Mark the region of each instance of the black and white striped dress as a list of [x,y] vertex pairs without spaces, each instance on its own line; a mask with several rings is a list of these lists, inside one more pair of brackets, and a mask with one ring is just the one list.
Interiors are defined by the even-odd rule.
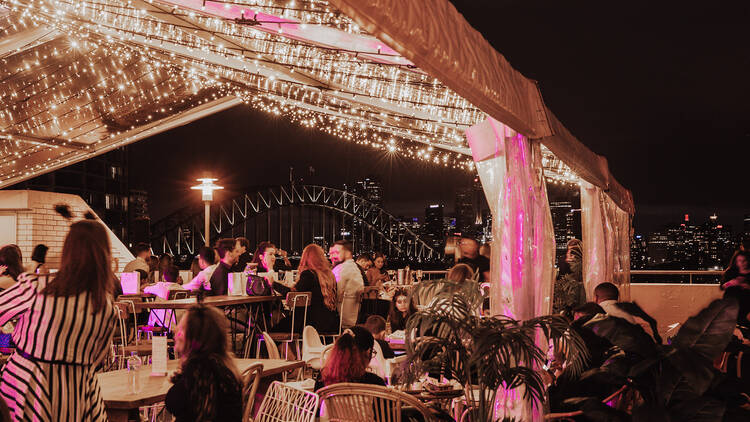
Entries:
[[112,304],[109,300],[103,309],[94,314],[88,292],[73,296],[58,297],[43,295],[34,275],[25,273],[19,277],[18,283],[0,293],[0,326],[11,319],[18,319],[13,335],[17,348],[1,372],[0,390],[9,407],[14,420],[55,421],[106,421],[106,415],[93,365],[108,353],[115,326],[115,317]]

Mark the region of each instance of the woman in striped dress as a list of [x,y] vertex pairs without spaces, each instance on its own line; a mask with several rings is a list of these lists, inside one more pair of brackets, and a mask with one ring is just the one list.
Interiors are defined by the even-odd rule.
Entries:
[[112,297],[115,279],[110,267],[111,256],[108,235],[100,223],[90,220],[83,220],[72,224],[64,243],[60,270],[55,278],[47,282],[30,273],[21,275],[17,283],[0,294],[0,325],[12,319],[18,319],[13,335],[17,348],[1,372],[0,389],[14,420],[65,421],[105,421],[106,415],[95,371],[96,366],[107,356],[115,325]]

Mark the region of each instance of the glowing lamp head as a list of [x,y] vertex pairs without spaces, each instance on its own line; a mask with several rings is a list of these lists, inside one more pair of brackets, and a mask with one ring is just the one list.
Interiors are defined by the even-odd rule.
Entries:
[[200,185],[192,186],[191,189],[198,190],[202,190],[202,201],[211,201],[213,198],[213,191],[216,190],[222,189],[224,188],[213,183],[219,179],[211,178],[201,178],[196,180],[202,183]]

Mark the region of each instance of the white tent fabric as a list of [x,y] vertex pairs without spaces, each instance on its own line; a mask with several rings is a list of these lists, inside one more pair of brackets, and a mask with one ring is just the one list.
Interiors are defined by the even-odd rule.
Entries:
[[493,237],[490,296],[491,313],[507,315],[517,319],[528,319],[536,316],[549,314],[551,310],[551,298],[554,275],[554,233],[541,162],[540,146],[502,123],[491,118],[467,130],[467,136],[493,216]]
[[634,210],[632,194],[619,185],[609,172],[606,159],[592,152],[572,135],[557,119],[545,105],[535,83],[522,75],[475,30],[447,0],[333,0],[329,1],[370,32],[420,68],[437,77],[446,85],[491,116],[532,139],[538,139],[583,179],[603,189],[624,210],[632,214]]
[[618,207],[611,198],[598,187],[583,181],[581,189],[582,225],[582,239],[584,246],[584,281],[588,300],[594,300],[593,289],[601,282],[612,282],[620,289],[620,300],[627,301],[630,297],[630,257],[631,219],[629,214]]

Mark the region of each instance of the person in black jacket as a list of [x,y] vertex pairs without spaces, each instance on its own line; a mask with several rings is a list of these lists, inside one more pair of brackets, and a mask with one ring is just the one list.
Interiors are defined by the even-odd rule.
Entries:
[[228,347],[228,323],[223,313],[215,307],[198,305],[189,309],[180,321],[175,338],[175,350],[179,355],[180,367],[171,380],[173,384],[166,395],[165,406],[175,418],[175,422],[200,421],[217,421],[240,422],[242,418],[242,380]]
[[[320,333],[338,333],[339,323],[339,317],[336,304],[336,281],[330,267],[330,263],[327,259],[323,250],[320,246],[312,244],[305,247],[303,251],[298,269],[298,277],[295,285],[291,290],[279,283],[274,283],[273,288],[285,295],[288,291],[311,292],[312,295],[307,314],[307,324],[312,326]],[[291,328],[291,315],[287,315],[274,326],[272,332],[289,332]],[[295,332],[301,333],[303,328],[303,318],[298,316],[295,320]]]

